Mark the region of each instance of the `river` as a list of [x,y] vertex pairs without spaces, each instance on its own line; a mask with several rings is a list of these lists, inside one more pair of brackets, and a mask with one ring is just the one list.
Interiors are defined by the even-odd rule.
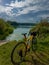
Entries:
[[17,27],[13,32],[13,33],[9,35],[6,39],[7,40],[11,40],[9,41],[14,40],[21,40],[23,37],[22,33],[27,33],[28,34],[30,29],[31,29],[32,26],[19,26],[21,27]]

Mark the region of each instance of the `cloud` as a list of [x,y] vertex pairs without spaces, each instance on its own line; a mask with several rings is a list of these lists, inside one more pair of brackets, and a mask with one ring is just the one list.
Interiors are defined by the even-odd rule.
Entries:
[[24,0],[17,1],[19,0],[15,0],[15,2],[13,1],[12,0],[10,4],[5,4],[8,5],[14,8],[18,8],[28,6],[30,6],[30,4],[35,4],[35,5],[39,3],[41,3],[41,4],[45,2],[47,0],[26,0],[22,1]]
[[[14,18],[15,16],[15,18],[20,16],[27,15],[31,12],[31,14],[32,18],[34,14],[36,14],[36,16],[35,16],[33,17],[37,17],[37,15],[38,15],[39,15],[38,17],[39,18],[42,16],[42,17],[46,16],[45,17],[49,15],[47,13],[47,15],[43,15],[44,14],[42,12],[46,10],[49,11],[49,1],[47,0],[14,0],[16,1],[13,0],[11,1],[9,2],[11,3],[8,3],[4,4],[4,7],[2,3],[2,6],[0,3],[0,13],[5,13],[10,17]],[[42,14],[40,16],[38,13],[40,13],[41,12]],[[45,14],[47,12],[44,13]],[[1,0],[0,1],[1,3]],[[2,0],[2,2],[3,2],[3,1]],[[30,19],[31,19],[31,18],[30,17]],[[33,20],[34,20],[34,19],[33,18]]]
[[33,2],[35,0],[30,0],[20,1],[20,2],[17,0],[15,2],[13,1],[12,0],[9,6],[11,6],[15,8],[15,7],[18,8],[22,7],[29,6],[29,4]]
[[3,0],[0,0],[0,4],[2,1]]
[[12,10],[13,8],[11,7],[7,7],[0,5],[0,13],[6,13],[7,15],[11,15],[12,14]]
[[49,14],[41,14],[43,15],[39,15],[36,17],[44,18],[48,18],[49,16]]
[[[13,1],[12,0],[10,4],[5,4],[13,8],[14,9],[15,8],[19,10],[18,11],[17,13],[12,13],[13,15],[18,16],[23,14],[27,14],[31,11],[35,12],[34,13],[39,11],[48,10],[49,10],[49,5],[45,5],[45,2],[47,2],[47,0],[23,0],[25,1],[19,0],[21,1],[16,0],[15,2]],[[20,10],[17,8],[22,8],[22,11]],[[32,4],[31,6],[29,5]]]
[[[31,11],[35,12],[45,10],[45,9],[49,10],[49,6],[47,5],[43,6],[45,5],[42,6],[42,5],[46,0],[41,1],[43,0],[23,0],[25,1],[19,0],[21,1],[15,0],[15,2],[13,1],[12,0],[10,4],[5,4],[7,7],[2,6],[1,10],[3,13],[3,11],[7,13],[7,14],[14,15],[18,16],[23,14],[27,14]],[[13,9],[15,8],[19,10],[18,11],[17,13],[13,13],[12,10]],[[22,8],[22,11],[18,9],[18,8]],[[32,4],[32,6],[29,5]],[[40,2],[40,6],[39,4]],[[34,4],[36,5],[33,5]],[[0,7],[1,7],[1,6],[0,5]]]
[[22,15],[23,14],[27,14],[31,11],[35,12],[34,13],[38,11],[38,6],[32,6],[24,8],[23,8],[22,12],[21,10],[18,10],[17,14],[16,12],[16,16]]
[[[23,14],[27,14],[32,10],[37,10],[37,6],[30,6],[30,4],[38,2],[38,0],[36,1],[37,0],[33,1],[35,0],[30,0],[20,1],[20,2],[17,0],[15,2],[13,1],[12,0],[10,4],[6,4],[6,6],[8,6],[14,9],[14,8],[18,9],[18,12],[16,13],[12,13],[13,15],[18,16]],[[22,10],[20,10],[17,8],[22,8]],[[12,10],[12,9],[11,8],[11,10]]]

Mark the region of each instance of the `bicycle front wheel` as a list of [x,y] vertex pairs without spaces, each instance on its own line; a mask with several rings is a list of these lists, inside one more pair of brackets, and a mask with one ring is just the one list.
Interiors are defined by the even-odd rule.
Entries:
[[16,44],[12,51],[11,56],[11,60],[13,64],[13,65],[17,65],[17,64],[22,62],[22,58],[24,58],[26,53],[25,50],[26,52],[26,44],[23,42],[18,42],[20,43]]

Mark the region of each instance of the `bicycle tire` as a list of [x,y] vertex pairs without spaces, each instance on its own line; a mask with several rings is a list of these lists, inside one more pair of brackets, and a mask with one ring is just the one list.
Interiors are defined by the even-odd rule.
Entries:
[[[22,43],[24,45],[25,49],[26,50],[26,46],[25,42],[18,42],[18,44],[16,44],[11,53],[11,61],[13,64],[14,65],[19,65],[17,64],[22,62],[23,61],[15,62],[14,60],[14,56],[13,56],[16,48],[20,45],[22,46]],[[26,51],[25,52],[24,57],[26,55]],[[17,51],[16,50],[16,52],[17,52]]]

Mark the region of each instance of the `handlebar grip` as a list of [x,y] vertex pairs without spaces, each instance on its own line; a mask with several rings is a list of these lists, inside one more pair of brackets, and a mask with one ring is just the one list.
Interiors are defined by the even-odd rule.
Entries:
[[22,35],[26,35],[28,33],[22,33]]

